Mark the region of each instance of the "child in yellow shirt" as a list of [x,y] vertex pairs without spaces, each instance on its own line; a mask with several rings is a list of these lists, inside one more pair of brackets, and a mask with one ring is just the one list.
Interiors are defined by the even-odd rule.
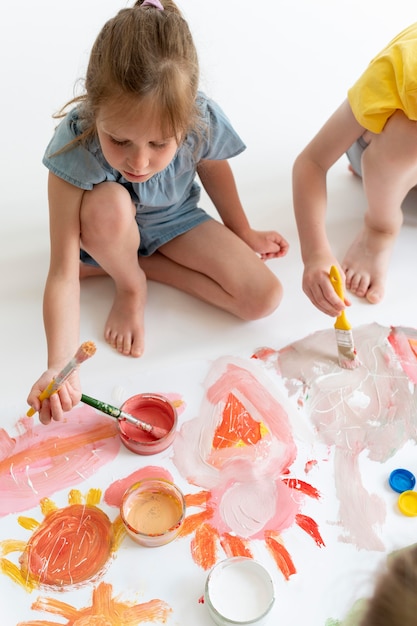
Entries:
[[346,286],[354,295],[365,298],[371,303],[379,303],[383,297],[387,271],[394,243],[402,223],[401,205],[409,190],[417,184],[417,22],[397,35],[371,62],[363,74],[348,92],[346,99],[296,159],[293,169],[293,200],[304,265],[303,289],[315,306],[331,316],[337,316],[350,301],[343,302],[335,293],[329,279],[329,270],[332,265],[339,265],[333,254],[325,229],[326,197],[326,176],[329,169],[346,152],[353,171],[362,177],[367,204],[363,227],[349,248],[341,266],[345,276]]

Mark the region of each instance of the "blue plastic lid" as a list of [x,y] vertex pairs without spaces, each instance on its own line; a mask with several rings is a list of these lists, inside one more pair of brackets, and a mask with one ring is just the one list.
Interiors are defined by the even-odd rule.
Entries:
[[389,483],[392,489],[398,493],[402,493],[409,490],[413,490],[416,482],[416,479],[413,473],[408,470],[401,468],[399,468],[392,471],[389,478]]

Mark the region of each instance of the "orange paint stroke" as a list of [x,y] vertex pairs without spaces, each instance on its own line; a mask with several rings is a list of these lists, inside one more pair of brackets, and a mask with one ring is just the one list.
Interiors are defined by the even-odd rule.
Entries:
[[310,517],[299,513],[296,517],[296,521],[297,525],[301,528],[314,539],[315,543],[320,547],[324,547],[325,545],[320,533],[318,527],[317,523]]
[[313,498],[318,499],[320,498],[320,494],[318,490],[307,482],[294,478],[283,478],[282,481],[287,484],[289,488],[294,489],[303,493]]
[[289,553],[282,543],[278,534],[273,531],[266,531],[265,536],[265,542],[276,563],[286,580],[290,579],[290,576],[296,573],[296,569]]
[[190,515],[186,517],[180,530],[179,536],[186,536],[194,532],[202,525],[207,521],[211,520],[212,516],[212,510],[208,510],[199,513]]
[[248,546],[248,542],[239,537],[226,533],[220,538],[221,545],[227,557],[241,556],[251,558],[253,558],[253,555]]
[[[67,620],[64,626],[97,626],[101,625],[106,626],[136,626],[142,622],[165,623],[173,610],[165,602],[156,599],[140,604],[120,600],[112,597],[112,585],[102,582],[93,591],[91,606],[80,609],[76,609],[67,603],[51,598],[38,598],[32,605],[32,610],[45,611],[61,617]],[[33,621],[18,622],[17,626],[53,626],[54,622],[37,620]]]
[[191,550],[194,561],[205,570],[210,569],[216,563],[217,551],[216,543],[218,539],[218,533],[210,524],[202,524],[196,529],[195,536],[191,543]]
[[120,448],[120,440],[118,436],[117,424],[88,407],[72,410],[64,421],[52,423],[46,427],[30,418],[22,418],[18,424],[25,432],[12,439],[4,430],[0,428],[0,491],[2,495],[0,502],[0,516],[23,511],[36,506],[43,497],[47,497],[59,490],[80,483],[89,477],[101,467],[115,458]]
[[203,506],[207,505],[208,501],[209,501],[211,496],[210,492],[206,491],[201,491],[194,494],[185,494],[185,500],[187,507],[196,506]]
[[261,438],[261,426],[260,422],[254,420],[241,402],[237,399],[233,393],[229,393],[222,414],[222,420],[216,429],[213,438],[213,449],[219,449],[239,445],[243,443],[247,445],[256,444]]

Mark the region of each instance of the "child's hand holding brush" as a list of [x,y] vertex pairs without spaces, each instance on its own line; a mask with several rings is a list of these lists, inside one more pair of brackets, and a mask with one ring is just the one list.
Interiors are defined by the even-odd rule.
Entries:
[[51,375],[51,370],[47,370],[38,380],[33,386],[27,400],[31,407],[28,411],[26,415],[31,416],[38,412],[40,421],[44,424],[48,424],[52,419],[59,420],[62,418],[64,412],[68,411],[80,401],[81,395],[81,388],[78,373],[78,368],[81,363],[95,354],[96,348],[93,342],[89,341],[82,344],[74,356],[62,370],[56,375]]

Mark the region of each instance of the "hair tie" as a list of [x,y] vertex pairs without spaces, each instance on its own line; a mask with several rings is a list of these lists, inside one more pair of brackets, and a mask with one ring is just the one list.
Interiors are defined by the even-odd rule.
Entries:
[[151,6],[159,10],[163,11],[165,9],[159,0],[144,0],[144,1],[141,6],[143,7],[146,6]]

